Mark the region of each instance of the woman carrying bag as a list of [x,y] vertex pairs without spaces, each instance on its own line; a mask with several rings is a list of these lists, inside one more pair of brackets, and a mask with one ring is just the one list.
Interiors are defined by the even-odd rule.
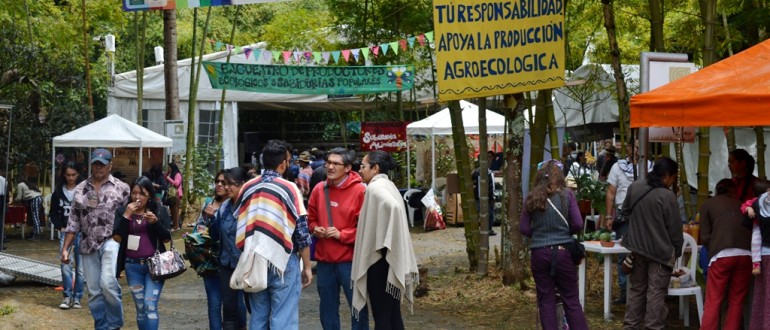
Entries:
[[530,238],[531,262],[531,269],[536,285],[538,308],[542,325],[545,330],[557,329],[556,298],[557,289],[563,303],[565,316],[570,329],[577,330],[588,329],[587,322],[578,298],[578,280],[574,262],[570,253],[565,247],[573,242],[572,234],[581,231],[583,222],[573,191],[567,189],[563,171],[564,164],[556,160],[548,160],[539,164],[534,184],[525,200],[520,222],[520,233]]
[[152,280],[147,260],[155,254],[156,250],[162,253],[166,251],[164,243],[169,242],[171,238],[169,216],[163,207],[159,207],[155,198],[152,182],[149,178],[142,176],[133,181],[130,198],[131,202],[125,207],[116,210],[113,239],[120,244],[117,266],[117,276],[125,269],[127,282],[136,306],[136,316],[138,329],[159,329],[159,324],[158,302],[164,285],[164,280]]

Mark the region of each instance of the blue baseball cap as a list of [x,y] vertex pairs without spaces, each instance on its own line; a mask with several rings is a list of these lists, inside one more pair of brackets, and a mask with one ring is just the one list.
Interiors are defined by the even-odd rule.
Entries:
[[111,162],[112,156],[111,152],[106,149],[101,148],[94,150],[91,154],[91,158],[90,163],[92,164],[97,161],[105,165],[109,164]]

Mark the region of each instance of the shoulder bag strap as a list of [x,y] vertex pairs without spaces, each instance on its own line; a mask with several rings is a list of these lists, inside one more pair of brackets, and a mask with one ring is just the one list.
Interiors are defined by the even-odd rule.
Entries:
[[326,210],[328,222],[328,226],[333,228],[333,221],[331,212],[331,208],[329,192],[328,182],[324,182],[324,191],[326,203]]
[[566,219],[560,211],[555,206],[551,201],[550,198],[547,198],[547,200],[551,207],[557,212],[561,219],[562,219],[569,229],[569,225]]
[[629,210],[628,212],[629,216],[633,210],[638,203],[649,193],[656,188],[651,188],[647,191],[635,202],[634,203]]

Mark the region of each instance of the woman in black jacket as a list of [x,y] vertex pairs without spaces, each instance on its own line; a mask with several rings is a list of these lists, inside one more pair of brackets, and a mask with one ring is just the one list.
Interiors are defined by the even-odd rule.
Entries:
[[139,329],[159,329],[159,317],[157,307],[161,292],[164,284],[163,280],[158,281],[151,279],[147,259],[155,254],[156,250],[162,253],[166,251],[164,243],[170,241],[171,237],[169,216],[164,207],[159,207],[154,196],[154,190],[152,182],[149,178],[143,176],[136,179],[132,184],[131,201],[127,206],[116,211],[113,239],[120,243],[117,265],[117,276],[125,268],[127,282],[136,306],[137,324]]
[[[60,244],[60,255],[66,234],[62,231],[67,225],[71,209],[72,201],[74,196],[75,188],[79,182],[79,174],[75,163],[70,162],[65,164],[58,179],[59,183],[51,196],[49,218],[49,220],[59,232]],[[76,270],[74,275],[72,263],[61,263],[60,267],[62,276],[64,299],[58,308],[65,309],[74,308],[81,309],[80,299],[82,298],[84,289],[84,273],[79,250],[80,234],[76,233],[72,246],[73,250],[70,254],[73,258]],[[73,275],[76,277],[73,286]]]

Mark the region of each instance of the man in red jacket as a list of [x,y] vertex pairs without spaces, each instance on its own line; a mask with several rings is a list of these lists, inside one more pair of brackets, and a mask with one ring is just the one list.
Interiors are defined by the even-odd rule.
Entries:
[[[356,233],[360,210],[364,199],[365,187],[359,174],[351,170],[356,154],[343,148],[334,148],[328,153],[325,165],[327,172],[327,180],[313,188],[308,205],[308,219],[309,229],[316,239],[315,258],[317,262],[316,275],[318,291],[320,299],[320,320],[324,329],[340,329],[339,306],[340,287],[342,287],[350,307],[352,297],[351,278],[351,270]],[[364,308],[357,319],[351,316],[351,329],[368,329],[368,311]]]

